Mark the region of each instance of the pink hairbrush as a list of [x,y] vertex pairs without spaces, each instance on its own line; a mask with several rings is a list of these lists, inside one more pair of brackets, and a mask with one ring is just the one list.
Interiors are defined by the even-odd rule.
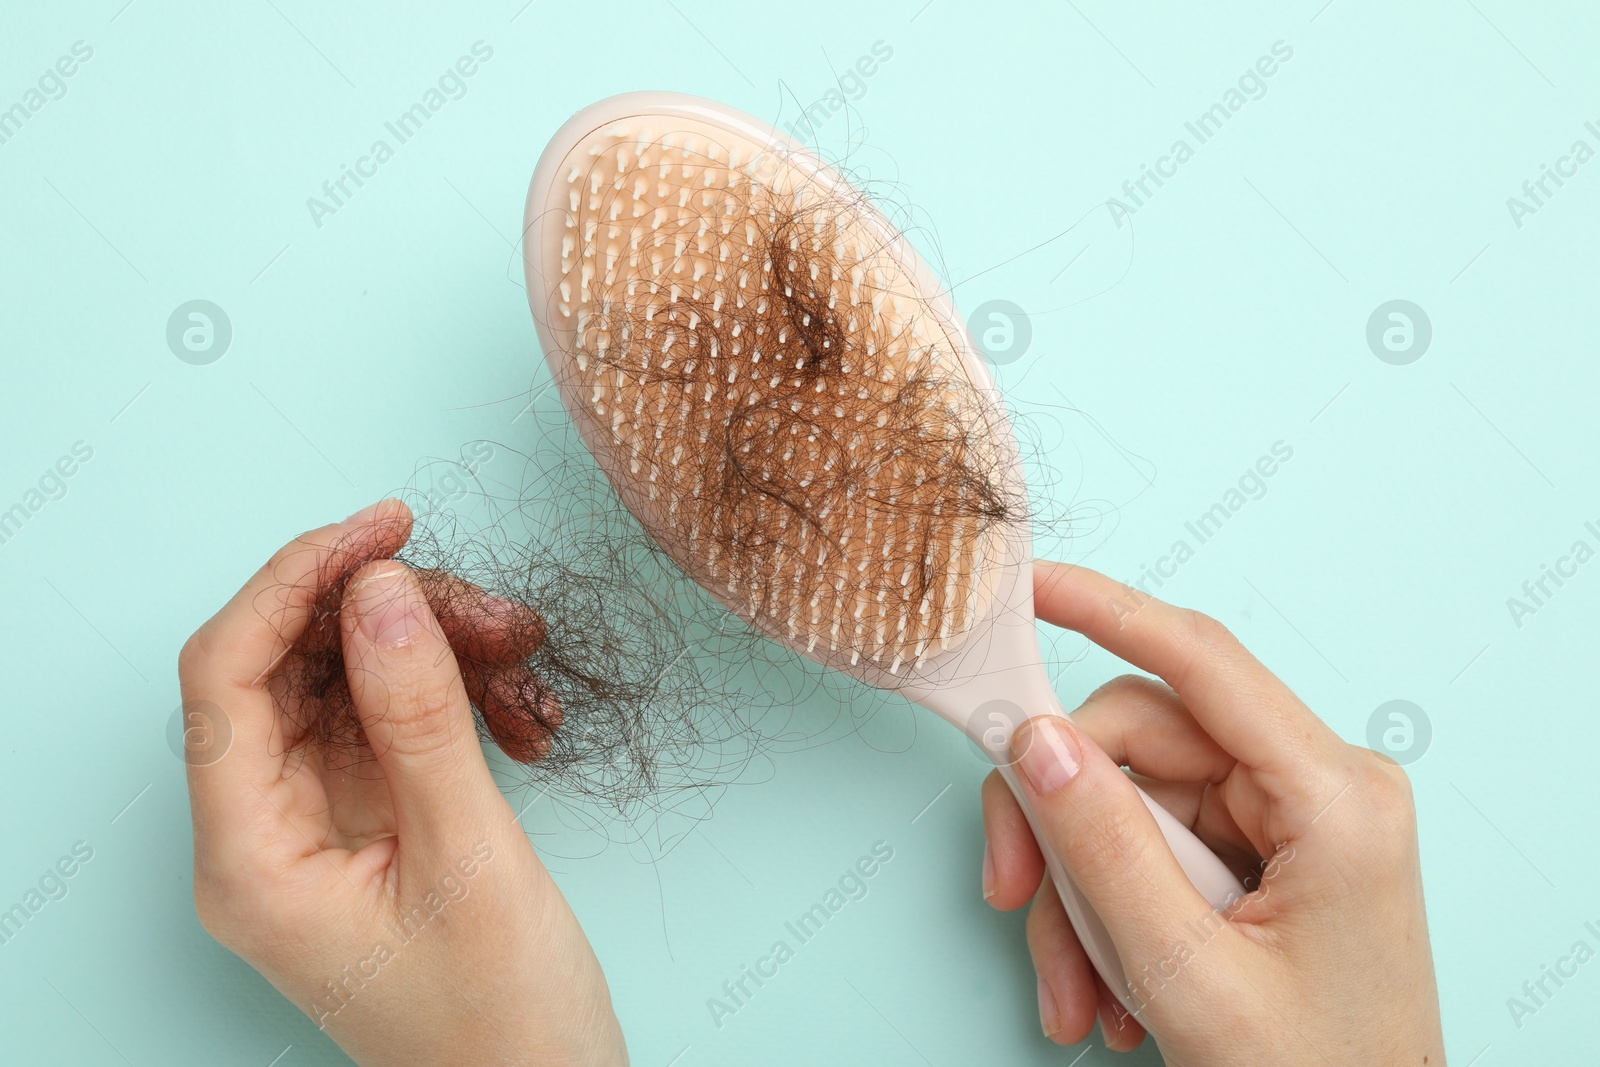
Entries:
[[[908,697],[960,728],[992,758],[1021,800],[1008,746],[1013,730],[1025,716],[1063,713],[1041,661],[1034,620],[1031,542],[1020,457],[998,390],[953,303],[925,262],[873,203],[813,153],[754,119],[711,102],[677,94],[637,93],[604,100],[573,116],[546,147],[531,183],[523,231],[528,293],[545,357],[580,436],[628,508],[668,555],[729,609],[773,639],[824,665]],[[1238,880],[1185,826],[1144,797],[1171,848],[1198,891],[1220,911],[1245,892]],[[1075,929],[1097,970],[1126,1006],[1129,986],[1111,938],[1053,854],[1046,860]]]

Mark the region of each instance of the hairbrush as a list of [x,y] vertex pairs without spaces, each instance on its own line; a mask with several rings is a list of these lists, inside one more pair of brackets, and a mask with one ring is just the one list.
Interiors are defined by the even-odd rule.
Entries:
[[[523,223],[527,291],[546,361],[579,435],[627,508],[664,552],[722,604],[768,637],[819,663],[912,699],[961,729],[991,757],[1027,810],[1009,755],[1010,735],[1025,715],[1064,714],[1042,663],[1035,626],[1027,496],[1018,449],[997,388],[945,288],[900,232],[868,197],[810,150],[751,117],[698,97],[636,92],[602,101],[574,115],[546,146],[532,180]],[[1219,910],[1245,892],[1238,880],[1187,828],[1145,796],[1167,841],[1196,888]],[[1047,848],[1048,867],[1086,952],[1110,988],[1130,1008],[1125,973],[1102,923]]]

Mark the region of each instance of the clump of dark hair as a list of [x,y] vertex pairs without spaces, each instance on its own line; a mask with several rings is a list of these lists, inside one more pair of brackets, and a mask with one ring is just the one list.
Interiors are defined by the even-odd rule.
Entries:
[[[483,741],[493,741],[531,785],[634,827],[668,810],[686,810],[679,794],[702,796],[729,785],[760,750],[766,734],[760,719],[770,703],[758,692],[742,692],[705,652],[751,647],[756,638],[676,574],[586,466],[571,457],[547,471],[563,489],[547,500],[522,494],[503,500],[481,483],[472,498],[491,513],[477,522],[434,506],[419,484],[402,494],[415,502],[416,522],[397,560],[411,567],[456,657]],[[310,623],[274,669],[268,682],[287,714],[290,746],[315,744],[355,774],[377,772],[347,684],[339,615],[349,579],[373,557],[378,535],[354,533],[336,547],[323,567]],[[418,483],[435,476],[436,464],[420,469]],[[460,466],[442,464],[453,480]]]

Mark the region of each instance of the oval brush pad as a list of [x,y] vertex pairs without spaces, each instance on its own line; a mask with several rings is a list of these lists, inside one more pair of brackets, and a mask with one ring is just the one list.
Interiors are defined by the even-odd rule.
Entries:
[[869,662],[896,675],[902,664],[951,650],[985,611],[1006,522],[1022,517],[1025,501],[1001,487],[1005,464],[979,398],[959,359],[958,328],[920,296],[894,233],[853,189],[804,165],[804,157],[702,120],[642,116],[606,122],[566,155],[539,216],[542,286],[552,297],[539,316],[566,357],[556,370],[565,397],[585,409],[586,442],[629,506],[674,560],[738,614],[807,654],[847,666]]

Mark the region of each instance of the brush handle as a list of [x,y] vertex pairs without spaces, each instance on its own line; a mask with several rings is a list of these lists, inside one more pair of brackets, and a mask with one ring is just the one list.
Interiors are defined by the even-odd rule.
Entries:
[[[1030,824],[1074,929],[1094,967],[1126,1010],[1138,1018],[1144,1006],[1137,994],[1130,991],[1127,975],[1109,931],[1067,872],[1064,865],[1042,835],[1016,766],[990,747],[1000,773],[1011,788]],[[1225,913],[1234,901],[1246,894],[1245,888],[1221,860],[1185,826],[1140,789],[1138,793],[1158,825],[1168,845],[1190,881],[1215,910]],[[1066,717],[1054,695],[1042,713]]]

